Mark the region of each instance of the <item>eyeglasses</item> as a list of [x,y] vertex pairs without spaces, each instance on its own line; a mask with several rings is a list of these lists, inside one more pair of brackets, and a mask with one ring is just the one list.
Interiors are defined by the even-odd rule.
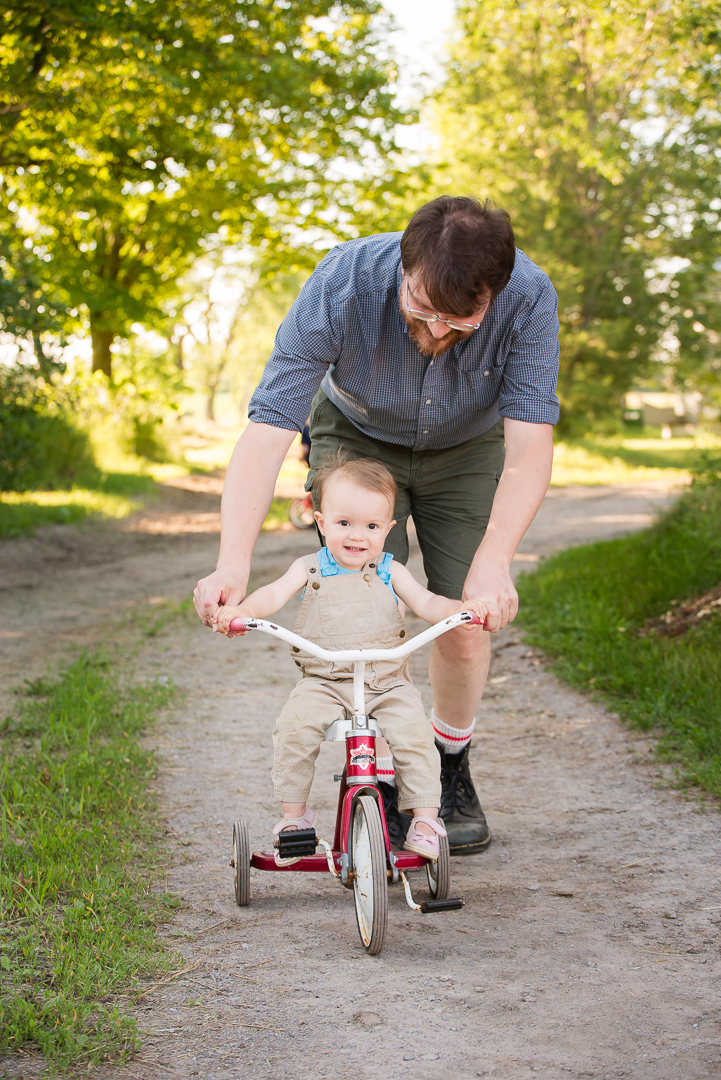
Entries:
[[[415,318],[429,324],[437,322],[443,323],[451,329],[467,332],[475,331],[480,327],[481,323],[473,324],[467,323],[452,319],[442,319],[437,315],[411,308],[406,299],[405,309]],[[406,283],[407,295],[410,295],[410,289],[406,278]]]

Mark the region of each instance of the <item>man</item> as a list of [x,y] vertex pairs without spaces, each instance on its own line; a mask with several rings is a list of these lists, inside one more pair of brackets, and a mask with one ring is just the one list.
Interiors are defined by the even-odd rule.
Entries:
[[[548,488],[552,459],[552,426],[557,420],[558,327],[556,294],[547,276],[518,250],[507,213],[469,198],[443,196],[418,209],[402,234],[380,234],[338,245],[321,260],[279,328],[274,350],[250,404],[248,425],[235,448],[223,492],[221,549],[216,571],[197,585],[194,605],[207,625],[219,604],[237,604],[245,595],[253,547],[271,502],[275,481],[289,446],[310,412],[311,473],[339,447],[351,456],[378,458],[389,467],[398,484],[397,521],[385,547],[401,562],[408,560],[407,519],[412,515],[431,591],[453,598],[475,597],[489,605],[488,631],[497,632],[516,616],[518,603],[509,565]],[[429,665],[434,704],[431,718],[442,763],[442,815],[453,854],[473,854],[486,848],[492,838],[470,775],[467,753],[490,662],[490,639],[487,631],[459,628],[436,640]],[[394,807],[391,788],[382,785],[397,844],[406,825]]]

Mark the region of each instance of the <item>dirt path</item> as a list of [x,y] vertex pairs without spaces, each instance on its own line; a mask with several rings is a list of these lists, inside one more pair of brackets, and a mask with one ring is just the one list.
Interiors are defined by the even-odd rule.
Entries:
[[[453,860],[454,890],[467,900],[462,912],[424,918],[409,911],[399,890],[391,890],[388,942],[381,958],[367,958],[359,945],[350,895],[326,876],[252,874],[252,907],[235,907],[228,859],[231,823],[237,815],[249,819],[253,846],[265,846],[276,815],[269,778],[272,722],[296,678],[286,652],[259,634],[230,643],[202,629],[174,623],[151,640],[140,657],[141,672],[173,677],[186,694],[175,719],[152,736],[162,763],[159,787],[166,810],[173,863],[164,885],[186,901],[166,936],[195,970],[148,995],[138,1012],[144,1047],[131,1065],[95,1072],[97,1080],[168,1077],[315,1080],[319,1077],[503,1078],[584,1076],[652,1080],[700,1080],[721,1074],[719,1023],[721,848],[718,814],[662,787],[645,741],[621,727],[611,715],[558,682],[512,629],[499,635],[472,753],[473,771],[496,839],[484,855]],[[123,611],[160,597],[179,599],[216,558],[217,484],[214,491],[177,490],[121,533],[117,529],[57,530],[33,542],[8,542],[2,551],[2,685],[41,670],[72,643],[88,643]],[[519,571],[555,548],[642,527],[667,494],[653,489],[576,488],[552,490],[519,553]],[[313,545],[309,534],[281,532],[262,537],[254,570],[260,579],[274,574]],[[325,834],[331,829],[342,746],[327,743],[321,750],[313,799]],[[60,540],[64,559],[40,588],[37,574]],[[416,653],[413,676],[428,695],[424,657]],[[288,626],[295,615],[290,605],[278,618]],[[32,1075],[25,1064],[9,1074]]]

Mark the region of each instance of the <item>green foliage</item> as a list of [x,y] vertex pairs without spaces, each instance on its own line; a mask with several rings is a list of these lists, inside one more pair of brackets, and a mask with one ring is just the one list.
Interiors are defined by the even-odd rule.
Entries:
[[91,376],[83,366],[63,374],[57,369],[45,380],[35,369],[20,364],[0,369],[0,491],[69,489],[79,483],[97,490],[101,473],[94,465],[95,454],[105,459],[111,443],[117,454],[148,461],[167,461],[173,456],[165,422],[176,408],[175,399],[184,385],[182,375],[167,351],[158,357],[137,347],[118,352],[116,381],[111,383],[101,372]]
[[179,397],[186,388],[184,376],[173,350],[161,347],[159,351],[132,339],[123,342],[114,355],[114,368],[112,381],[97,372],[90,378],[86,370],[75,369],[70,387],[85,426],[91,433],[97,453],[99,439],[107,439],[108,428],[115,431],[116,444],[127,454],[149,461],[160,462],[172,460],[177,457],[168,434],[167,423],[177,411]]
[[44,0],[32,0],[6,12],[0,38],[0,56],[8,81],[0,114],[0,197],[4,205],[5,236],[16,254],[27,237],[42,295],[59,294],[71,319],[90,322],[95,367],[111,375],[111,342],[134,322],[162,326],[178,279],[208,244],[238,240],[281,247],[303,224],[329,229],[335,179],[329,165],[340,158],[364,163],[389,153],[392,127],[401,118],[393,107],[388,84],[396,73],[378,45],[374,14],[380,9],[375,0],[311,0],[281,4],[255,0],[189,0],[181,6],[171,0],[106,0],[101,7],[77,0],[48,8]]
[[660,522],[649,530],[618,540],[569,549],[542,562],[536,574],[520,579],[521,619],[529,640],[556,659],[555,670],[574,685],[599,691],[622,716],[643,729],[657,728],[661,733],[660,753],[681,762],[685,779],[721,796],[721,616],[710,616],[678,638],[637,635],[647,619],[660,617],[677,601],[705,593],[721,581],[721,483],[698,482]]
[[16,716],[5,721],[3,764],[0,774],[0,805],[3,857],[0,873],[0,916],[4,922],[0,955],[0,1047],[17,1050],[29,1042],[56,1067],[122,1055],[138,1044],[134,1024],[110,997],[122,988],[129,992],[137,977],[169,964],[154,939],[154,928],[163,917],[164,902],[143,886],[158,828],[146,788],[155,771],[153,755],[139,745],[139,736],[167,702],[172,691],[157,685],[123,687],[105,660],[85,656],[73,663],[59,679],[26,683],[25,697]]
[[686,388],[718,383],[717,341],[721,328],[717,270],[721,166],[719,154],[719,4],[683,2],[651,9],[625,0],[585,0],[572,6],[544,1],[485,0],[458,4],[459,35],[452,41],[447,77],[434,112],[443,141],[436,183],[443,189],[492,196],[511,212],[520,247],[548,272],[560,296],[562,423],[584,426],[618,406],[619,396],[638,379],[662,375],[659,359]]
[[80,431],[63,412],[54,408],[31,374],[22,368],[0,368],[0,491],[24,491],[31,488],[67,486],[81,470],[88,467],[91,458],[87,435]]

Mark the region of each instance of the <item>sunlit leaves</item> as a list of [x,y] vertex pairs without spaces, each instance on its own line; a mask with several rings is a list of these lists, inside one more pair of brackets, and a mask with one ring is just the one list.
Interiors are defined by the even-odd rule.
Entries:
[[[562,347],[561,396],[565,419],[573,415],[585,422],[617,407],[619,396],[637,377],[661,378],[690,367],[699,372],[704,348],[713,348],[712,334],[721,329],[715,261],[719,247],[717,200],[720,176],[718,91],[721,54],[717,37],[719,5],[682,3],[651,8],[620,0],[587,0],[573,4],[536,0],[520,5],[507,0],[459,4],[459,28],[435,118],[444,140],[438,181],[444,189],[490,194],[511,211],[521,247],[549,273],[559,293]],[[702,304],[706,342],[693,341],[679,312]]]
[[328,165],[342,157],[360,162],[389,150],[395,113],[390,99],[391,64],[377,47],[373,0],[305,0],[294,4],[193,0],[179,6],[174,0],[108,0],[103,6],[71,0],[48,15],[43,0],[33,0],[6,14],[0,54],[6,80],[0,107],[0,164],[4,196],[32,210],[52,259],[52,279],[74,307],[85,310],[106,351],[102,363],[109,365],[108,338],[134,321],[152,324],[162,317],[162,300],[212,236],[257,243],[272,231],[266,204],[286,230],[313,224],[334,198]]

